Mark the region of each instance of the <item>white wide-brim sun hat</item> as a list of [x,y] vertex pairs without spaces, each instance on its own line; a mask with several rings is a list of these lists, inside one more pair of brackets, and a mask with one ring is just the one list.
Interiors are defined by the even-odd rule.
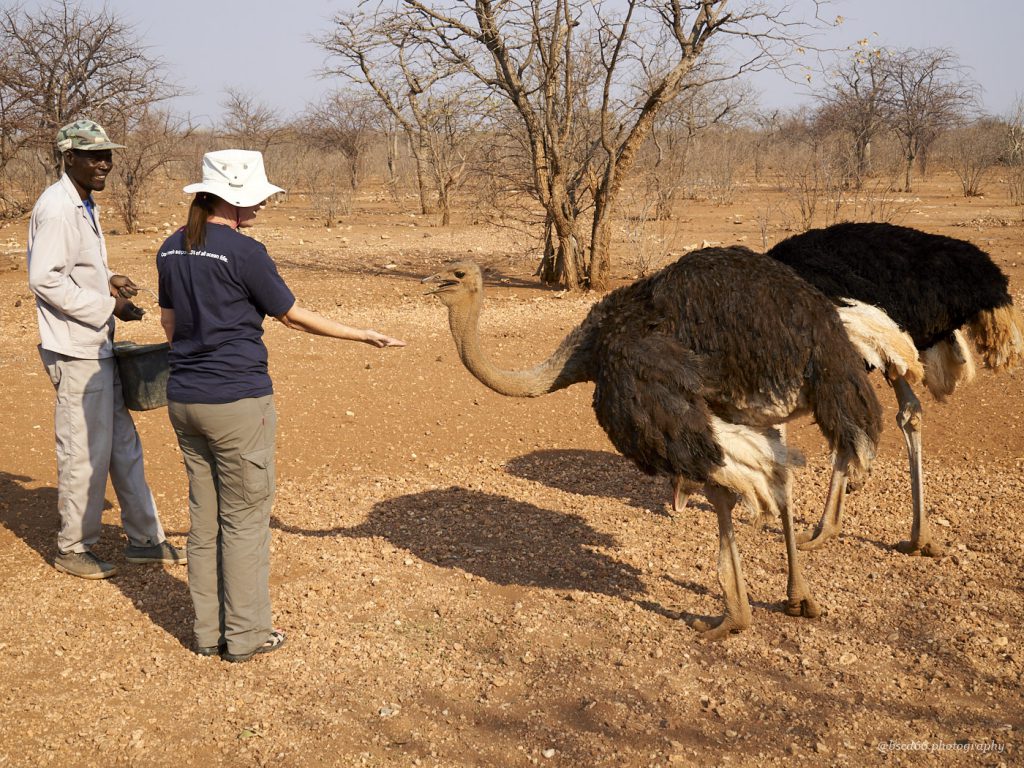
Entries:
[[184,187],[183,191],[190,194],[205,192],[212,194],[238,207],[249,207],[261,203],[274,194],[285,190],[272,184],[267,180],[262,154],[258,151],[234,149],[207,152],[202,159],[202,181]]

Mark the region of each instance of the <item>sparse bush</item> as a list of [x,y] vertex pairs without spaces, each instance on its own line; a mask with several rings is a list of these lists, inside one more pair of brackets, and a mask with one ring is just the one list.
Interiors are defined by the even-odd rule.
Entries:
[[960,181],[964,197],[976,197],[984,194],[984,185],[988,176],[997,163],[1005,148],[1005,126],[993,120],[983,120],[964,127],[946,137],[946,148],[950,165]]

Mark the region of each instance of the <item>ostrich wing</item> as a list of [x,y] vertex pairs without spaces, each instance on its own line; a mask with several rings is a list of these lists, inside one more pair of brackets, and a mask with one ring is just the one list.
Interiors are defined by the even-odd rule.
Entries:
[[618,450],[636,463],[641,470],[650,474],[683,475],[695,481],[705,482],[712,471],[723,463],[722,450],[715,440],[710,424],[710,413],[702,395],[701,367],[699,358],[670,336],[654,333],[638,339],[628,334],[614,334],[599,341],[601,348],[597,357],[600,362],[594,395],[594,408],[598,421]]

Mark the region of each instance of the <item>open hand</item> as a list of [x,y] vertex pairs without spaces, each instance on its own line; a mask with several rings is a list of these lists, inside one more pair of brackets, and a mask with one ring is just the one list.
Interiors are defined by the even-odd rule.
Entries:
[[402,347],[406,346],[406,342],[380,333],[373,330],[367,329],[365,332],[366,337],[362,340],[366,343],[379,348],[388,347]]

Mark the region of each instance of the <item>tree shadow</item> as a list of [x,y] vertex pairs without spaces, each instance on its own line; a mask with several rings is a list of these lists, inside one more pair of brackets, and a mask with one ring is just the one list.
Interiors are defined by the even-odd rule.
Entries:
[[[191,600],[186,580],[176,578],[162,566],[130,564],[124,561],[123,550],[126,540],[120,526],[103,523],[100,540],[94,549],[99,556],[118,566],[118,575],[108,580],[121,591],[134,607],[186,647],[191,647],[193,617]],[[51,487],[29,488],[34,478],[0,471],[0,523],[29,546],[51,569],[57,551],[56,538],[60,523],[57,511],[57,490]],[[53,571],[55,579],[71,579],[75,577]],[[66,611],[72,608],[65,604],[54,610]],[[109,502],[105,502],[104,510],[113,508]]]
[[[412,249],[404,249],[403,259],[411,263],[419,259],[423,264],[408,263],[390,268],[381,266],[381,259],[360,260],[347,258],[342,261],[328,251],[310,252],[300,256],[281,255],[274,258],[278,266],[294,272],[320,272],[328,270],[333,274],[363,277],[380,277],[403,282],[420,283],[424,278],[444,270],[446,266],[461,260],[442,257],[435,252]],[[556,285],[547,285],[535,277],[527,278],[512,274],[499,266],[491,265],[484,260],[476,260],[482,269],[484,285],[489,288],[518,288],[550,293],[560,293],[565,289]],[[430,285],[423,285],[424,293],[429,289]]]
[[446,489],[407,495],[376,503],[366,521],[357,526],[318,530],[287,525],[274,516],[271,525],[288,534],[318,537],[383,538],[397,547],[407,550],[423,561],[445,568],[457,568],[497,584],[576,590],[616,596],[642,594],[645,590],[639,570],[600,551],[618,546],[613,536],[597,531],[579,516],[556,512],[505,497],[452,486]]
[[[613,452],[573,449],[551,449],[530,452],[507,461],[505,465],[510,474],[554,488],[579,495],[619,499],[633,507],[668,516],[672,498],[672,485],[665,478],[648,476],[640,472],[630,460]],[[699,495],[689,503],[699,502],[704,496]]]

